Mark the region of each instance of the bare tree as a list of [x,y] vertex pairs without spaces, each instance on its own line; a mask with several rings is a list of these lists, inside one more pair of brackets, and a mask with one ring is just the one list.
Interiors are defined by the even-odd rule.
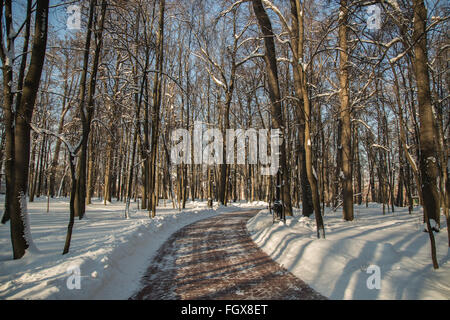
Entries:
[[339,77],[340,89],[339,93],[340,101],[340,120],[341,124],[340,139],[340,144],[338,148],[341,155],[342,169],[339,174],[342,183],[343,207],[343,211],[344,219],[348,221],[352,221],[354,217],[353,212],[353,198],[352,153],[352,148],[351,109],[349,97],[349,84],[348,37],[347,33],[349,16],[347,0],[341,0],[339,12],[339,67]]
[[[30,141],[30,125],[33,114],[45,56],[47,40],[49,1],[42,0],[37,3],[35,14],[35,24],[31,52],[31,56],[27,72],[23,80],[22,92],[15,111],[13,120],[12,102],[13,98],[11,89],[12,83],[12,64],[15,58],[14,45],[14,40],[17,35],[13,30],[12,20],[11,1],[5,1],[5,15],[7,38],[7,50],[3,45],[3,30],[0,34],[1,50],[0,54],[4,69],[4,80],[11,81],[4,84],[4,111],[7,118],[6,123],[10,125],[7,131],[6,143],[7,155],[13,160],[7,162],[7,171],[11,170],[7,176],[8,199],[6,204],[9,217],[11,221],[11,236],[13,247],[14,259],[19,259],[25,254],[25,250],[33,243],[29,229],[26,207],[29,165]],[[22,60],[22,66],[25,71],[26,60]],[[0,10],[3,13],[3,0]],[[9,130],[14,128],[14,133]],[[14,146],[21,146],[15,149]]]
[[266,69],[268,78],[269,94],[271,102],[272,126],[273,129],[280,129],[282,134],[281,138],[282,140],[280,147],[280,167],[277,173],[276,200],[282,200],[283,209],[287,215],[292,215],[292,208],[290,194],[290,187],[287,180],[288,178],[288,172],[286,164],[286,145],[284,133],[285,129],[285,125],[283,121],[281,96],[279,87],[277,62],[275,49],[274,36],[270,20],[260,0],[253,0],[252,2],[254,11],[257,18],[258,24],[264,37],[265,51],[264,59],[266,64]]

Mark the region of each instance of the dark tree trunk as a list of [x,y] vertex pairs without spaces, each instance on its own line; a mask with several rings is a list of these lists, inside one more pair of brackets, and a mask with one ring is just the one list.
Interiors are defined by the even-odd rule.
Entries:
[[102,1],[100,18],[98,25],[95,30],[95,48],[93,61],[90,76],[87,101],[85,102],[84,93],[85,95],[85,86],[82,85],[85,83],[88,65],[92,23],[93,14],[95,10],[96,1],[92,0],[90,6],[91,6],[86,40],[84,62],[80,94],[80,114],[82,122],[82,135],[81,148],[77,165],[77,182],[75,198],[75,216],[81,220],[84,217],[86,205],[87,173],[87,163],[88,146],[91,122],[94,111],[94,98],[96,86],[97,75],[102,45],[104,22],[106,13],[107,1],[105,0]]
[[286,144],[284,135],[285,131],[285,127],[283,122],[281,96],[278,79],[278,72],[274,39],[271,22],[262,4],[261,0],[253,0],[252,2],[254,11],[258,20],[258,24],[264,36],[265,52],[264,58],[266,65],[266,70],[268,75],[269,93],[271,104],[272,128],[275,129],[280,129],[281,133],[280,156],[279,163],[280,167],[277,173],[276,200],[282,200],[283,208],[286,215],[292,215],[292,208],[290,196],[290,187],[288,181],[288,172],[286,164]]
[[356,178],[357,198],[357,204],[360,205],[362,204],[362,183],[361,164],[360,160],[359,143],[359,132],[357,127],[355,125],[354,132],[354,156],[355,160],[354,161],[356,166],[355,169]]
[[341,137],[340,141],[341,145],[339,146],[342,157],[342,172],[339,173],[342,183],[343,207],[343,213],[345,221],[350,221],[354,220],[353,209],[352,162],[351,145],[352,136],[351,123],[351,114],[349,96],[349,86],[348,41],[347,36],[348,14],[347,0],[340,0],[339,25],[339,45],[340,49],[339,53],[340,59],[340,73],[339,78],[340,86],[340,90],[339,94],[340,98],[340,116],[342,124]]
[[[99,131],[98,130],[94,130],[89,136],[88,149],[87,161],[88,161],[87,169],[87,173],[86,196],[86,202],[85,200],[86,205],[88,205],[92,203],[92,198],[94,191],[95,186],[94,175],[94,163],[95,159],[94,134]],[[97,135],[98,137],[98,132]]]
[[151,142],[150,165],[150,174],[151,206],[148,207],[151,212],[151,217],[155,217],[156,213],[156,208],[158,204],[159,196],[157,191],[156,180],[158,172],[157,169],[157,160],[160,119],[160,113],[162,90],[162,81],[163,63],[164,57],[163,53],[164,49],[164,24],[165,0],[159,0],[159,19],[158,26],[159,24],[157,43],[157,55],[156,59],[157,73],[155,73],[153,93],[152,123],[151,130]]
[[402,147],[402,143],[401,141],[399,131],[398,134],[398,142],[399,166],[399,173],[397,191],[397,196],[395,201],[395,205],[399,207],[403,207],[404,203],[404,188],[405,182],[404,163],[404,159]]
[[414,16],[413,48],[415,57],[414,62],[414,69],[417,85],[417,94],[420,124],[420,165],[424,213],[431,244],[433,266],[436,270],[438,267],[436,252],[435,241],[433,231],[430,226],[430,220],[433,219],[437,225],[440,217],[439,195],[437,185],[437,176],[438,172],[434,130],[434,117],[432,109],[428,66],[427,47],[426,25],[427,17],[427,10],[423,0],[413,0]]
[[[3,45],[3,29],[0,33],[1,47],[0,53],[3,65],[3,113],[5,128],[5,177],[6,183],[5,210],[2,219],[3,224],[10,220],[10,211],[11,213],[14,194],[14,154],[15,150],[14,139],[15,139],[14,126],[13,95],[12,91],[13,73],[11,58],[9,53],[14,45],[14,40],[8,36],[12,29],[12,5],[10,0],[0,2],[0,22],[2,21],[3,9],[3,5],[5,8],[5,28],[7,37],[6,42],[8,52],[4,52]],[[23,83],[27,61],[31,24],[31,16],[32,0],[27,0],[27,11],[22,56],[17,84],[16,111],[20,105],[22,95]]]
[[298,63],[299,59],[303,59],[303,16],[299,17],[298,10],[302,10],[296,6],[300,4],[295,0],[291,0],[292,32],[291,40],[293,49],[294,57],[293,69],[294,83],[297,100],[296,116],[297,116],[299,142],[298,149],[298,166],[301,185],[302,199],[302,215],[309,217],[314,211],[311,188],[307,174],[305,148],[305,126],[306,120],[305,115],[303,90],[301,81],[302,77],[302,65]]
[[19,259],[25,254],[25,250],[33,243],[29,231],[26,208],[29,166],[30,140],[31,121],[33,113],[45,57],[47,38],[49,1],[42,0],[37,2],[35,18],[35,28],[32,46],[32,52],[27,74],[24,80],[21,99],[15,115],[15,129],[14,144],[21,148],[15,148],[14,155],[14,192],[12,206],[10,213],[11,221],[11,236],[13,247],[14,259]]
[[307,178],[311,189],[312,199],[316,222],[318,238],[325,237],[325,232],[322,218],[320,202],[318,177],[313,165],[313,157],[311,131],[312,129],[312,117],[311,104],[308,93],[306,71],[302,63],[303,59],[304,33],[304,23],[303,8],[300,7],[300,3],[298,0],[294,2],[291,2],[291,11],[293,18],[293,25],[299,26],[292,29],[297,31],[297,35],[293,38],[298,38],[296,59],[297,65],[295,66],[298,72],[301,97],[303,102],[303,110],[299,110],[304,113],[304,118],[305,122],[304,129],[304,141],[302,141],[305,153],[305,162]]
[[70,214],[68,227],[66,237],[65,243],[63,251],[63,255],[68,253],[70,248],[71,241],[73,228],[74,224],[75,214],[75,205],[76,183],[76,170],[74,162],[74,155],[69,152],[69,162],[71,177],[71,182],[70,205]]

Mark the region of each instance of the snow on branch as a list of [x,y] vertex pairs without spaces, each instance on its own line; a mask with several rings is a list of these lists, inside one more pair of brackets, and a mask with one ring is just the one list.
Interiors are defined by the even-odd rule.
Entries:
[[268,8],[277,14],[284,27],[288,30],[289,33],[293,32],[292,31],[287,22],[287,21],[279,9],[279,8],[274,5],[271,1],[267,0],[262,0],[262,3]]
[[[237,45],[237,49],[238,49],[244,44],[249,41],[253,40],[256,41],[261,39],[258,37],[249,37],[242,41]],[[259,45],[258,48],[260,48]]]
[[315,99],[323,97],[328,97],[328,99],[337,94],[341,91],[339,90],[334,90],[332,91],[326,92],[318,94],[315,95],[311,97],[311,99]]
[[96,122],[103,126],[108,132],[112,137],[114,137],[114,133],[112,133],[112,132],[108,126],[99,118],[95,118],[91,120],[91,123],[95,123]]
[[364,39],[358,40],[364,43],[374,44],[380,46],[384,47],[385,48],[389,48],[395,44],[395,43],[400,42],[401,42],[401,38],[400,37],[396,37],[387,43],[385,43],[377,41],[366,39]]
[[[357,122],[365,126],[368,130],[373,136],[377,136],[376,135],[372,130],[372,129],[364,120],[360,119],[357,119],[355,118],[350,120],[353,122]],[[371,146],[374,147],[374,145]],[[380,147],[382,147],[381,145]],[[389,151],[388,149],[387,151]]]
[[377,144],[372,144],[371,147],[374,148],[379,148],[385,150],[386,152],[390,152],[390,151],[387,147]]
[[386,0],[386,4],[387,3],[397,12],[401,12],[400,6],[399,5],[397,1],[398,0]]
[[223,11],[219,14],[219,17],[222,17],[229,13],[236,7],[243,3],[248,2],[251,0],[240,0],[234,3],[227,9]]
[[81,146],[81,142],[82,140],[75,146],[74,146],[69,142],[67,140],[62,134],[59,134],[49,130],[42,128],[36,127],[34,124],[30,123],[30,126],[32,130],[39,134],[45,134],[53,136],[62,141],[66,146],[72,156],[75,157],[78,151]]
[[278,56],[277,61],[280,62],[292,63],[292,60],[288,58],[283,57],[279,57]]
[[389,48],[393,45],[398,42],[401,42],[401,38],[397,37],[393,39],[390,42],[386,43],[382,43],[382,46],[386,47],[384,48]]
[[284,44],[288,43],[289,45],[290,41],[290,38],[288,38],[284,40],[280,37],[286,33],[280,33],[282,34],[277,35],[279,34],[274,34],[274,35],[276,39],[280,44]]
[[234,36],[235,40],[239,40],[245,33],[248,29],[253,23],[252,19],[251,21],[250,19],[247,23],[237,35],[235,32]]
[[264,57],[264,54],[258,53],[258,52],[260,48],[259,45],[250,55],[244,58],[239,62],[235,65],[238,66],[239,66],[243,64],[249,60],[255,58],[260,57]]
[[[200,49],[203,54],[203,55],[193,52],[192,51],[193,55],[199,58],[205,62],[208,63],[208,62],[213,66],[219,71],[221,76],[224,81],[226,81],[225,75],[223,70],[219,64],[212,59],[204,48],[200,48]],[[216,78],[211,71],[207,66],[206,69],[208,73],[216,84],[222,87],[227,90],[227,86],[224,82]]]
[[226,84],[221,81],[214,76],[209,70],[208,68],[207,70],[211,77],[214,82],[219,86],[223,87],[224,89],[228,89],[227,88]]
[[389,59],[389,61],[391,64],[395,64],[396,62],[402,58],[408,53],[409,49],[408,47],[408,49],[397,55],[396,57]]

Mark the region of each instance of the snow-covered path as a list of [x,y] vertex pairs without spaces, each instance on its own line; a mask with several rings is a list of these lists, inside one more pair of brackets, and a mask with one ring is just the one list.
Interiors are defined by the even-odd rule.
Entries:
[[[49,213],[46,212],[46,201],[43,197],[28,204],[31,232],[37,250],[29,250],[22,259],[12,261],[12,253],[9,224],[0,225],[0,299],[127,299],[140,288],[140,282],[152,258],[162,244],[177,230],[196,221],[220,214],[224,212],[239,210],[243,207],[264,207],[265,203],[234,203],[227,207],[208,208],[207,203],[202,201],[188,202],[185,209],[181,211],[172,208],[171,204],[162,201],[155,218],[149,219],[147,210],[137,210],[136,203],[132,204],[131,219],[124,219],[124,203],[116,202],[105,204],[96,198],[87,208],[87,217],[81,221],[76,220],[69,254],[62,255],[69,217],[69,199],[51,199]],[[79,287],[73,287],[67,284],[74,284],[76,273],[80,276]],[[3,195],[0,195],[0,204],[3,204]]]
[[209,299],[228,299],[232,300],[247,299],[261,300],[266,299],[325,299],[306,284],[276,263],[266,254],[253,243],[246,229],[246,222],[259,210],[242,210],[235,212],[229,212],[193,223],[181,229],[172,235],[159,250],[152,262],[143,280],[143,288],[131,298],[134,299]]

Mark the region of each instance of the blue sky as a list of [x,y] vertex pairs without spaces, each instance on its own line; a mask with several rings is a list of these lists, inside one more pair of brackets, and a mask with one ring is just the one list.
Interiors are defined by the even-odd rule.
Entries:
[[[69,16],[67,12],[66,13],[67,7],[71,4],[76,4],[80,1],[66,0],[50,0],[49,21],[49,25],[53,32],[56,32],[63,39],[67,34],[71,34],[75,31],[68,30],[66,23]],[[12,0],[14,27],[16,31],[25,20],[27,0]]]

